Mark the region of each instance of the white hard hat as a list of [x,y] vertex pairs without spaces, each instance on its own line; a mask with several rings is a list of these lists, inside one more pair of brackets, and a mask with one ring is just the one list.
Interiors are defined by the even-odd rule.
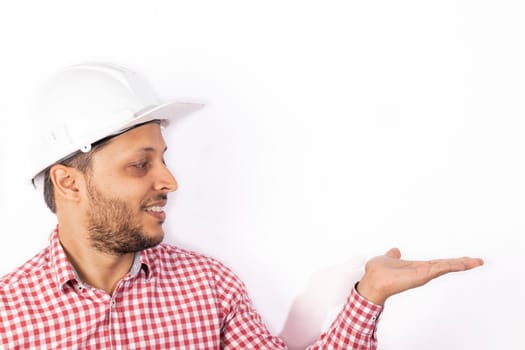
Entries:
[[148,83],[133,71],[116,65],[99,63],[95,64],[82,64],[69,67],[59,72],[43,86],[34,112],[41,125],[38,130],[42,135],[33,149],[34,158],[29,176],[36,189],[43,188],[43,173],[46,168],[78,151],[88,152],[94,142],[109,136],[118,134],[136,125],[160,118],[162,125],[166,126],[170,120],[183,116],[202,107],[202,104],[179,102],[161,103]]

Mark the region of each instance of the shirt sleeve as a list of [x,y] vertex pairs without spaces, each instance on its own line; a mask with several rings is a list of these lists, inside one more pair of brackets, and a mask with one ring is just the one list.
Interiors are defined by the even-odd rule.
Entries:
[[372,303],[357,293],[356,289],[353,288],[342,310],[326,332],[321,335],[316,342],[307,348],[309,350],[334,349],[373,350],[377,348],[377,339],[376,334],[377,324],[383,307]]
[[[224,321],[221,331],[221,349],[266,349],[271,350],[286,349],[285,343],[278,337],[272,335],[264,323],[259,313],[255,310],[244,285],[234,274],[228,271],[217,279],[220,281],[219,294],[224,312]],[[376,326],[383,307],[370,302],[358,294],[354,287],[345,303],[343,308],[326,332],[320,335],[316,342],[306,349],[311,350],[348,350],[372,350],[377,349]]]
[[261,316],[255,309],[252,302],[249,297],[244,283],[232,272],[227,268],[219,265],[220,269],[215,274],[217,296],[221,306],[223,323],[221,329],[220,349],[237,350],[254,349],[261,350],[286,349],[286,346],[282,340],[276,336],[272,335],[264,323]]

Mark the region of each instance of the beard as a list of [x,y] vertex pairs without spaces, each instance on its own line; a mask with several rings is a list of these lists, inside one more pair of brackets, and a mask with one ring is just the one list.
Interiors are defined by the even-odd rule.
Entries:
[[[90,207],[87,216],[87,223],[88,237],[91,242],[92,247],[101,252],[119,256],[130,253],[135,253],[155,246],[161,243],[163,239],[163,234],[151,236],[146,233],[142,224],[128,203],[117,198],[109,198],[100,193],[88,177],[87,182],[87,188],[88,194],[91,200]],[[168,198],[163,194],[149,200],[159,200]]]

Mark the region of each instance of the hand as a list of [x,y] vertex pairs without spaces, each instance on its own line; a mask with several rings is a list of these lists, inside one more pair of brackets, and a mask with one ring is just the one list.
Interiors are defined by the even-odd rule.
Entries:
[[376,257],[368,261],[365,267],[365,273],[358,285],[357,289],[360,295],[372,302],[376,304],[383,305],[388,297],[406,290],[421,286],[433,279],[450,272],[465,271],[482,265],[484,260],[466,257],[453,259],[443,259],[424,261],[408,261],[400,259],[401,255],[400,251],[396,248],[392,248],[385,255]]

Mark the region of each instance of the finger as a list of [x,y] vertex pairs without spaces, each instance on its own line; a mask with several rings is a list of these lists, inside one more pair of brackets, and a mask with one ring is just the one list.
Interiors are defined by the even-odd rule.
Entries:
[[468,270],[483,265],[483,260],[475,258],[458,258],[456,259],[446,259],[432,260],[428,262],[431,266],[432,274],[438,276],[451,272],[456,272]]
[[484,261],[482,259],[476,258],[460,258],[458,262],[459,265],[463,265],[465,271],[482,265],[484,264]]
[[388,257],[396,259],[400,259],[401,255],[401,253],[399,249],[397,248],[391,248],[391,249],[387,251],[385,255]]

